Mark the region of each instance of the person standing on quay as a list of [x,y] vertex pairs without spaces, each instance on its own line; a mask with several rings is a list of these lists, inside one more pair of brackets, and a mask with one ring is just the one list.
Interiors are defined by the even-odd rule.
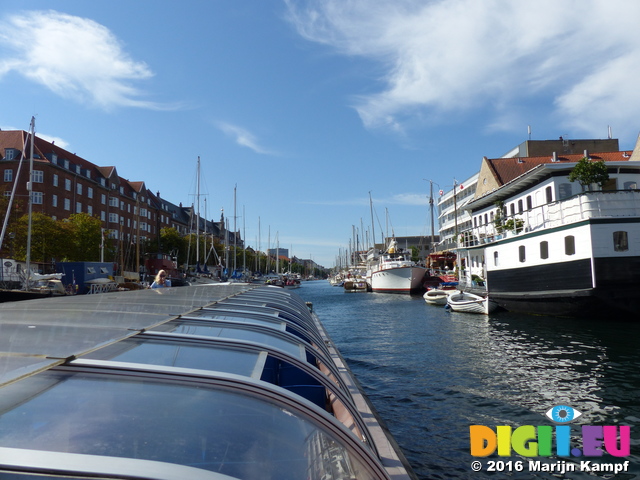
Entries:
[[160,288],[171,287],[171,281],[165,277],[167,277],[165,270],[160,270],[155,278],[155,279],[150,288]]

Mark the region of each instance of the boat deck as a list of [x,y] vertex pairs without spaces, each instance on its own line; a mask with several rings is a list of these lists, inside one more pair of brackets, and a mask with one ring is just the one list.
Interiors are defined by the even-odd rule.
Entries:
[[0,477],[11,474],[13,478],[69,478],[210,479],[235,478],[322,479],[326,478],[407,479],[414,477],[403,456],[377,418],[318,319],[295,293],[276,287],[258,287],[247,284],[226,284],[108,293],[95,296],[73,296],[0,304]]

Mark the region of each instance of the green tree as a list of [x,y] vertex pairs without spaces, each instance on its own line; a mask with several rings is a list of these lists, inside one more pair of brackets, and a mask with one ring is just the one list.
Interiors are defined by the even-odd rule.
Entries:
[[586,157],[583,157],[576,165],[569,174],[569,181],[572,182],[578,181],[580,183],[584,190],[590,190],[592,184],[597,184],[602,188],[609,178],[605,162],[601,160],[593,161]]
[[100,249],[102,241],[102,236],[101,221],[97,218],[84,213],[73,214],[67,219],[64,222],[68,235],[68,249],[66,256],[69,261],[99,261],[100,257]]
[[[62,224],[41,213],[32,213],[31,243],[31,261],[45,263],[63,258],[67,247],[67,240]],[[15,242],[15,258],[22,261],[26,260],[28,237],[28,215],[23,215],[17,223]]]

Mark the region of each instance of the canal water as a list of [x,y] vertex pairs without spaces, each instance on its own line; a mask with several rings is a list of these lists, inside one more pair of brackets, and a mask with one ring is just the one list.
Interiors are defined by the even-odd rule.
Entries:
[[[501,311],[488,316],[450,312],[441,307],[427,305],[421,296],[368,293],[349,293],[324,281],[304,282],[296,292],[306,301],[310,302],[373,404],[400,446],[419,479],[533,478],[558,479],[640,479],[640,322],[614,318],[592,320],[522,315]],[[571,424],[571,448],[581,447],[581,426],[586,425],[631,426],[631,456],[615,457],[605,452],[602,457],[523,457],[513,452],[511,457],[471,457],[469,426],[474,425],[495,426],[556,425],[544,414],[557,405],[569,406],[583,414]],[[581,460],[608,469],[629,460],[626,470],[618,473],[587,471]],[[481,471],[472,471],[472,462],[481,460]],[[556,469],[553,473],[542,471],[545,466]],[[530,465],[531,459],[542,463]],[[492,468],[503,471],[488,472]]]

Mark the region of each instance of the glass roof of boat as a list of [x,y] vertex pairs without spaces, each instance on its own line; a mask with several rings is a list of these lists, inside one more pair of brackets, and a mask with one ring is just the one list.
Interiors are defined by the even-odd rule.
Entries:
[[0,478],[26,478],[35,472],[53,478],[93,478],[98,475],[130,479],[133,471],[145,471],[141,478],[388,478],[378,459],[365,423],[344,384],[310,312],[298,296],[276,287],[254,287],[234,284],[55,298],[0,304]]

